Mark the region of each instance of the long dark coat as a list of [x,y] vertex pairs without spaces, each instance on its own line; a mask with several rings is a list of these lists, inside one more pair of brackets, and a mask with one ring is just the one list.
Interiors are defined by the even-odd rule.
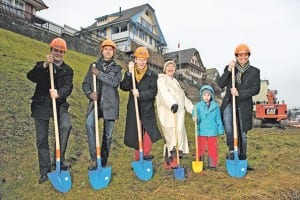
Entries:
[[[157,80],[158,76],[152,71],[148,69],[142,79],[138,84],[136,81],[136,86],[139,92],[138,104],[140,119],[142,123],[142,129],[147,131],[151,139],[152,143],[156,142],[157,140],[161,139],[161,134],[157,126],[154,107],[154,103],[155,97],[157,93]],[[125,91],[130,91],[127,106],[126,125],[125,129],[124,144],[128,146],[133,148],[138,149],[138,133],[136,121],[136,114],[135,110],[134,97],[131,91],[133,87],[131,73],[127,71],[124,76],[123,80],[121,81],[120,88]]]
[[[260,69],[250,66],[248,70],[243,74],[241,80],[241,84],[235,83],[238,91],[239,95],[236,99],[237,109],[237,116],[239,116],[238,108],[240,108],[240,117],[238,117],[242,119],[242,131],[249,131],[252,127],[253,104],[252,97],[259,93],[260,89]],[[232,96],[230,90],[232,88],[231,77],[231,72],[228,71],[228,66],[226,66],[223,74],[218,81],[218,85],[222,88],[226,87],[226,93],[223,99],[221,106],[221,113],[223,113],[227,105],[232,102]],[[237,70],[234,71],[237,73]]]

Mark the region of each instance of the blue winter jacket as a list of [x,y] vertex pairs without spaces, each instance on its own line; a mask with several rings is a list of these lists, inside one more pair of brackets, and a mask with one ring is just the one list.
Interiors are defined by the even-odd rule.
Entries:
[[[212,87],[208,85],[205,85],[201,87],[200,92],[200,101],[196,103],[195,108],[196,108],[197,120],[197,132],[199,136],[215,136],[224,134],[224,129],[223,124],[221,119],[220,108],[219,106],[214,99],[214,91]],[[211,98],[210,105],[208,106],[202,97],[202,94],[204,90],[208,90],[212,93]],[[195,109],[193,109],[192,117],[193,116],[195,115]]]

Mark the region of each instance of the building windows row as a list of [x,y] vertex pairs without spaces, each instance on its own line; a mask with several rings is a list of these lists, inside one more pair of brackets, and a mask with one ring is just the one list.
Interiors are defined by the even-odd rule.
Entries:
[[153,25],[148,22],[143,18],[141,16],[141,24],[145,27],[150,31],[153,32]]

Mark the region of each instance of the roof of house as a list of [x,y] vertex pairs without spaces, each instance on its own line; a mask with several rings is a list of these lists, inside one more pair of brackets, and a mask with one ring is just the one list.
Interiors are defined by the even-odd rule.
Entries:
[[168,61],[166,60],[171,60],[175,59],[175,62],[178,63],[180,58],[180,63],[189,63],[194,55],[196,55],[194,54],[199,52],[194,48],[189,48],[191,49],[186,49],[178,51],[171,52],[163,54],[165,60]]
[[148,7],[152,9],[154,13],[154,9],[147,3],[145,4],[128,9],[122,11],[120,6],[120,11],[110,14],[95,18],[96,22],[90,26],[86,28],[89,29],[97,27],[97,21],[103,18],[106,18],[110,16],[121,16],[111,21],[110,24],[119,22],[123,21],[127,21],[132,17],[140,12],[141,12],[147,8]]
[[35,7],[36,11],[40,11],[41,10],[46,9],[49,7],[42,1],[44,0],[30,0],[26,1],[26,2],[34,7]]

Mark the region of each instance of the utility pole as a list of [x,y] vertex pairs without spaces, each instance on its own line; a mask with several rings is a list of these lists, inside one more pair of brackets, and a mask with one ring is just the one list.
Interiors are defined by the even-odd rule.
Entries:
[[178,55],[179,69],[179,80],[181,80],[181,64],[180,51],[180,42],[178,42]]

